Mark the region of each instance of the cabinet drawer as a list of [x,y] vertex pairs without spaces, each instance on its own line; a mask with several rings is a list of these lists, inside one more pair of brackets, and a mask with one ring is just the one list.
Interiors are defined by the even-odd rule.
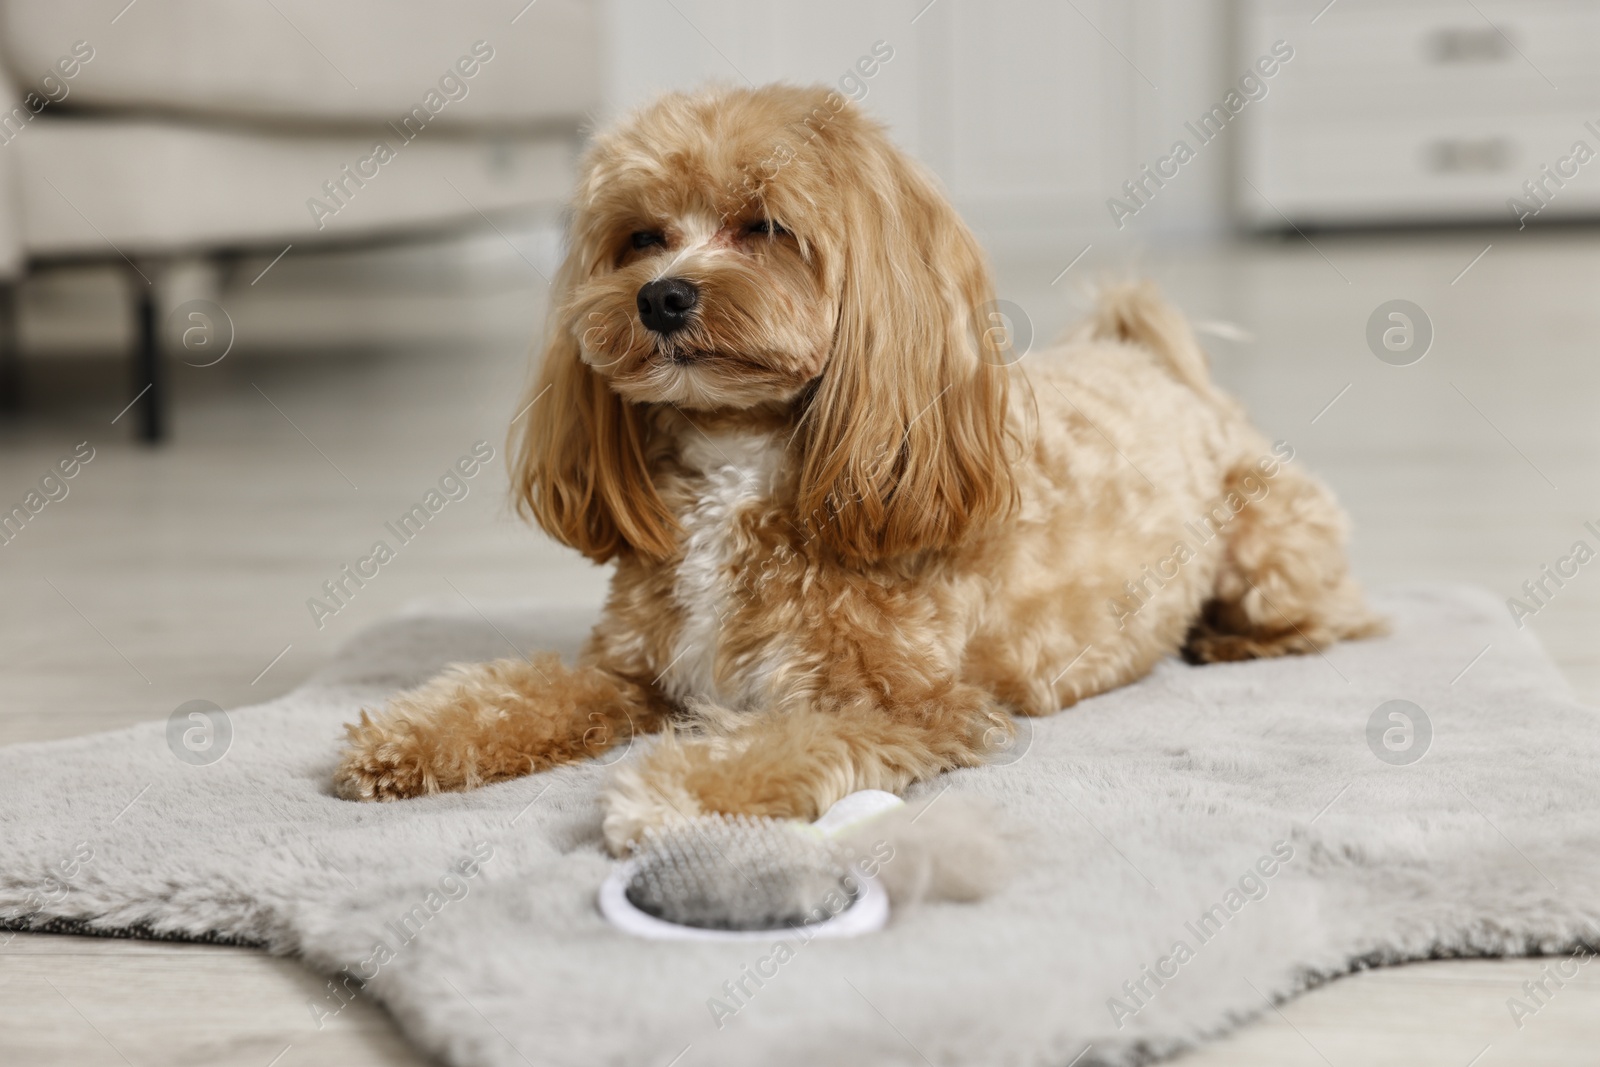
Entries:
[[[1539,213],[1540,221],[1561,215],[1592,214],[1600,209],[1600,135],[1585,126],[1585,115],[1575,112],[1564,114],[1527,114],[1504,120],[1325,119],[1313,124],[1270,123],[1247,145],[1246,172],[1263,196],[1245,188],[1240,194],[1239,210],[1248,221],[1260,225],[1281,225],[1280,211],[1299,222],[1334,224],[1393,221],[1515,221],[1505,201],[1513,197],[1527,200],[1522,183],[1541,177],[1543,165],[1574,171],[1559,189],[1549,182],[1549,207]],[[1596,156],[1581,165],[1572,153],[1573,143],[1582,140]]]
[[1256,0],[1248,6],[1243,47],[1252,57],[1278,39],[1288,40],[1297,52],[1279,92],[1283,105],[1318,112],[1356,107],[1448,109],[1475,106],[1502,107],[1513,99],[1534,105],[1576,92],[1587,94],[1600,87],[1600,5],[1588,0],[1527,0],[1516,5],[1476,0],[1476,5],[1425,0],[1381,3],[1341,0],[1312,26],[1305,3],[1288,7],[1276,0]]

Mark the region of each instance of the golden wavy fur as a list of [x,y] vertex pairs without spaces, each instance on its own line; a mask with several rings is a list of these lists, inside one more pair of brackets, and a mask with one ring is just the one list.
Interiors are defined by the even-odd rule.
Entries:
[[894,790],[953,767],[981,763],[1013,737],[1012,715],[1043,715],[1138,677],[1176,651],[1198,662],[1304,652],[1379,629],[1347,571],[1344,517],[1329,493],[1251,427],[1237,405],[1214,388],[1189,326],[1146,285],[1107,290],[1092,318],[1057,348],[1017,366],[993,317],[990,275],[977,243],[930,178],[852,105],[826,90],[773,87],[667,96],[597,139],[585,159],[544,352],[515,454],[514,492],[521,507],[554,537],[616,570],[605,610],[577,666],[547,656],[457,667],[352,727],[335,782],[341,797],[384,800],[474,786],[543,769],[660,731],[621,761],[604,801],[606,841],[620,852],[649,827],[710,811],[812,818],[845,793],[868,786]]

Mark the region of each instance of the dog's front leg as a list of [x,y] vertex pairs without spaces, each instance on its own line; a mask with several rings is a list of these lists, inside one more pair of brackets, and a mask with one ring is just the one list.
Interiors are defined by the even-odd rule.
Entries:
[[594,666],[566,667],[555,654],[543,654],[533,660],[511,659],[454,667],[419,688],[394,696],[385,711],[372,718],[364,709],[359,723],[346,725],[348,743],[334,776],[337,795],[350,800],[391,800],[438,792],[463,790],[591,757],[636,734],[660,729],[665,712],[649,689]]
[[899,792],[911,783],[956,767],[975,765],[1011,740],[1011,719],[989,694],[973,686],[953,683],[895,701],[863,695],[816,706],[755,713],[732,733],[709,736],[668,735],[640,759],[622,765],[605,796],[604,834],[611,850],[621,855],[649,829],[712,813],[812,820],[847,793],[870,788]]

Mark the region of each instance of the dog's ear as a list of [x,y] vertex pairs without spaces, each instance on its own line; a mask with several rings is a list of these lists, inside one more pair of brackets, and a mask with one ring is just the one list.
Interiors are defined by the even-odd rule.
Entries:
[[948,547],[1008,511],[1017,497],[1012,469],[1014,435],[1007,422],[1009,379],[1005,351],[990,327],[994,302],[988,270],[976,241],[931,179],[892,146],[881,131],[849,115],[841,115],[839,128],[822,131],[839,172],[834,190],[843,216],[837,240],[839,308],[832,352],[804,416],[805,452],[797,505],[800,523],[841,555],[871,561],[920,550]]
[[563,310],[564,299],[584,269],[572,254],[553,284],[549,331],[539,372],[523,398],[523,409],[511,427],[512,489],[520,513],[535,520],[549,534],[601,564],[628,550],[653,558],[664,558],[673,551],[675,523],[656,491],[648,472],[644,447],[646,432],[641,409],[617,396],[580,357],[578,328]]

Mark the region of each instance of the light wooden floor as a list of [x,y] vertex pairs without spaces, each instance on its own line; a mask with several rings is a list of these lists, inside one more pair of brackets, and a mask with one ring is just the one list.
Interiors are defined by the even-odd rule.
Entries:
[[[97,456],[12,544],[0,547],[0,742],[66,737],[164,716],[197,696],[230,707],[290,690],[357,630],[413,600],[537,596],[593,602],[606,576],[513,522],[505,510],[500,462],[319,632],[304,602],[480,437],[499,447],[523,372],[524,345],[543,313],[542,283],[519,259],[489,242],[443,256],[416,256],[378,282],[348,285],[360,263],[287,259],[260,283],[223,296],[241,331],[240,350],[209,370],[180,367],[175,442],[157,453],[128,445],[120,365],[53,360],[33,375],[39,402],[21,422],[0,427],[0,503],[9,503],[84,439]],[[1370,586],[1417,580],[1475,581],[1508,597],[1600,518],[1600,302],[1600,235],[1495,234],[1385,240],[1331,238],[1147,255],[1133,266],[1158,278],[1196,319],[1233,321],[1253,339],[1210,341],[1220,379],[1245,399],[1258,421],[1333,484],[1356,519],[1356,567]],[[363,1004],[320,1032],[303,1004],[322,984],[292,962],[227,948],[20,935],[0,948],[0,1064],[396,1064],[417,1062],[380,1011]],[[1452,1067],[1583,1063],[1600,1037],[1600,973],[1589,968],[1519,1031],[1505,1005],[1541,964],[1515,961],[1419,964],[1343,979],[1284,1006],[1184,1061],[1188,1065],[1383,1064]],[[1600,572],[1583,571],[1531,623],[1586,699],[1600,699]],[[1041,336],[1073,317],[1078,282],[1131,264],[1093,252],[1052,286],[1081,244],[1053,258],[1003,257],[1001,294],[1026,309]],[[91,335],[114,340],[118,329],[81,288],[58,280],[30,295],[29,336],[57,346]],[[1370,311],[1397,296],[1421,304],[1437,329],[1432,352],[1411,368],[1380,364],[1362,339]],[[356,336],[366,348],[335,357],[321,350]],[[1491,241],[1493,249],[1453,282]]]

